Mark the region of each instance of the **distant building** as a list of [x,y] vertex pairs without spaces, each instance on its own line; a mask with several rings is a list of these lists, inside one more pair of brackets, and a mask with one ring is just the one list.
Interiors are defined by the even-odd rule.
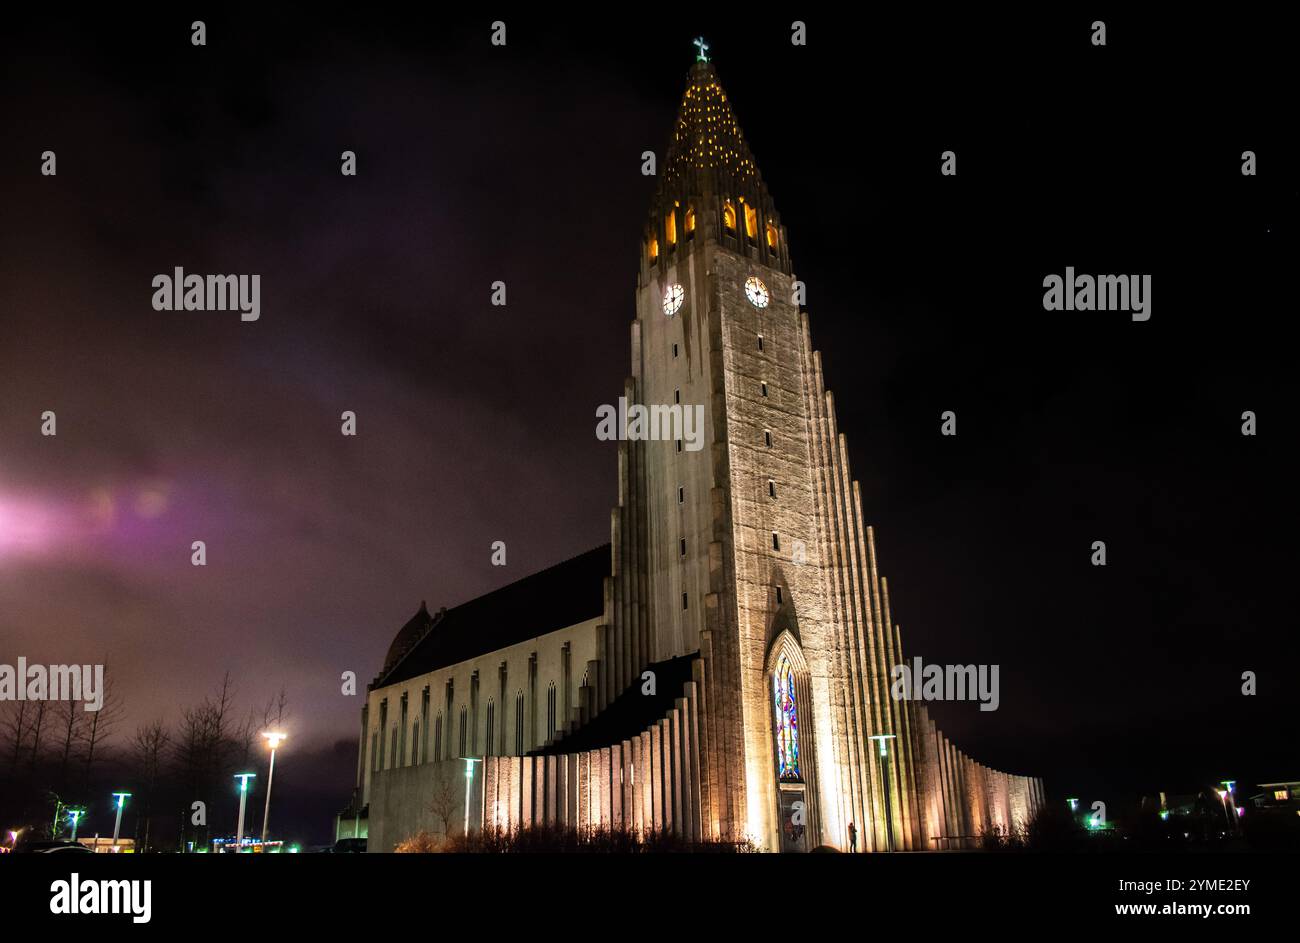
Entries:
[[110,837],[93,836],[77,838],[77,842],[98,853],[134,853],[136,849],[134,839],[128,838],[119,838],[116,842]]

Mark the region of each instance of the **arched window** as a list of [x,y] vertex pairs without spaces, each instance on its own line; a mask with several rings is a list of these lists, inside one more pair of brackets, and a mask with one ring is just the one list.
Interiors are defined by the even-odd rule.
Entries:
[[745,216],[745,228],[747,237],[754,240],[757,236],[757,214],[755,209],[749,203],[743,204]]
[[665,218],[665,228],[666,244],[671,247],[676,244],[677,240],[676,219],[675,210],[670,210]]
[[410,761],[411,765],[416,765],[420,762],[419,755],[419,722],[417,719],[413,724],[411,742]]
[[656,238],[652,237],[649,241],[648,248],[649,261],[653,262],[657,261],[658,255],[658,243]]
[[777,250],[778,240],[778,234],[775,226],[769,222],[766,226],[766,238],[769,249],[774,252]]
[[495,739],[494,735],[495,731],[495,706],[493,698],[489,697],[486,709],[486,744],[485,755],[494,755],[495,749]]
[[443,738],[443,718],[442,713],[440,710],[435,719],[435,740],[434,752],[435,760],[440,760],[444,759],[442,750]]
[[462,757],[466,756],[468,719],[467,707],[462,706],[460,713],[459,736],[459,751],[458,755]]
[[547,740],[553,740],[557,729],[557,689],[554,681],[549,683],[547,697]]
[[523,756],[524,750],[524,700],[522,691],[519,691],[516,696],[515,707],[515,755]]
[[796,689],[794,669],[787,654],[782,653],[773,676],[776,742],[778,761],[778,775],[781,782],[802,782],[800,763],[799,735],[796,700]]
[[723,207],[723,220],[725,228],[733,233],[736,229],[736,212],[730,200],[724,202]]
[[695,211],[693,206],[688,206],[684,218],[684,231],[687,239],[692,239],[696,226],[696,218]]

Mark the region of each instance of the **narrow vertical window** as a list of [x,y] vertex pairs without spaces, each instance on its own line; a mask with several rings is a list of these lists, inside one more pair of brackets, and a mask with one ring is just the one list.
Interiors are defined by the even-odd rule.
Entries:
[[733,205],[729,199],[723,203],[723,222],[726,229],[732,232],[736,231],[736,213]]
[[773,689],[778,762],[778,779],[783,782],[801,782],[799,735],[794,671],[787,655],[783,653],[778,662],[773,678]]
[[665,222],[665,227],[666,245],[671,246],[675,245],[677,241],[677,237],[675,211],[671,211],[666,215]]
[[687,593],[682,593],[682,606],[683,610],[688,609],[688,597]]
[[673,358],[678,358],[678,344],[675,342],[672,346],[672,354]]
[[679,453],[683,451],[683,443],[680,438],[676,440],[676,451]]
[[765,435],[765,443],[767,447],[772,447],[772,436],[770,430],[765,430],[764,437]]
[[686,553],[686,539],[684,538],[680,538],[679,545],[679,553],[681,557],[685,557]]
[[486,711],[486,755],[492,755],[496,752],[494,746],[495,742],[494,734],[495,732],[495,706],[493,698],[489,698]]
[[761,394],[764,398],[768,396],[768,390],[766,382],[762,380],[761,385]]
[[684,227],[685,235],[688,240],[692,238],[694,234],[696,226],[696,215],[693,205],[688,205],[684,218]]
[[776,228],[772,223],[768,222],[766,226],[766,235],[768,247],[772,252],[776,252],[778,245],[778,234]]
[[674,404],[680,404],[680,389],[678,388],[674,390]]
[[460,713],[459,740],[459,756],[463,757],[468,755],[466,751],[467,745],[468,719],[468,712],[466,707],[462,706]]
[[745,218],[745,228],[747,237],[754,240],[757,236],[757,231],[758,227],[756,210],[749,203],[744,203],[743,206]]
[[657,261],[658,255],[658,244],[657,239],[652,237],[649,241],[648,246],[648,255],[651,262]]
[[515,708],[515,755],[523,756],[524,751],[524,700],[522,692],[517,692]]
[[779,536],[777,532],[772,532],[772,549],[778,551],[780,550]]
[[764,350],[764,337],[760,334],[757,338],[757,348],[760,352]]
[[678,490],[678,503],[680,504],[684,503],[684,486],[679,486],[677,490]]
[[775,483],[773,479],[768,479],[768,489],[770,497],[775,498],[776,494]]
[[779,585],[775,588],[776,594],[776,600],[778,605],[781,605],[783,602],[783,594],[782,589]]

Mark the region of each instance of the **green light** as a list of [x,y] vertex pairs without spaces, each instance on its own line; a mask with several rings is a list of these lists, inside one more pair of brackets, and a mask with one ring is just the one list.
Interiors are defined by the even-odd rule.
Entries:
[[255,778],[256,774],[254,773],[243,773],[239,774],[235,774],[234,778],[240,781],[240,792],[243,793],[247,791],[247,784],[249,779]]
[[1067,798],[1067,803],[1069,804],[1072,811],[1077,811],[1078,803],[1079,802],[1078,798]]
[[1169,817],[1169,812],[1166,810],[1162,810],[1159,814],[1162,821],[1167,821]]
[[111,794],[117,799],[117,806],[120,810],[124,805],[125,799],[130,797],[132,794],[128,792],[116,792]]
[[697,57],[697,61],[704,62],[708,62],[709,60],[705,52],[710,48],[705,42],[702,37],[694,39],[693,44],[697,46],[699,50]]

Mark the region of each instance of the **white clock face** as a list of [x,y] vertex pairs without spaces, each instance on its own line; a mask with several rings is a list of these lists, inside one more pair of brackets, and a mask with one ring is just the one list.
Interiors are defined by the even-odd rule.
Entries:
[[684,299],[684,290],[680,284],[675,284],[668,287],[665,292],[663,300],[663,309],[666,316],[671,317],[680,309]]
[[751,304],[760,309],[766,307],[769,302],[769,295],[768,290],[764,283],[758,277],[749,277],[745,283],[745,289],[746,295]]

